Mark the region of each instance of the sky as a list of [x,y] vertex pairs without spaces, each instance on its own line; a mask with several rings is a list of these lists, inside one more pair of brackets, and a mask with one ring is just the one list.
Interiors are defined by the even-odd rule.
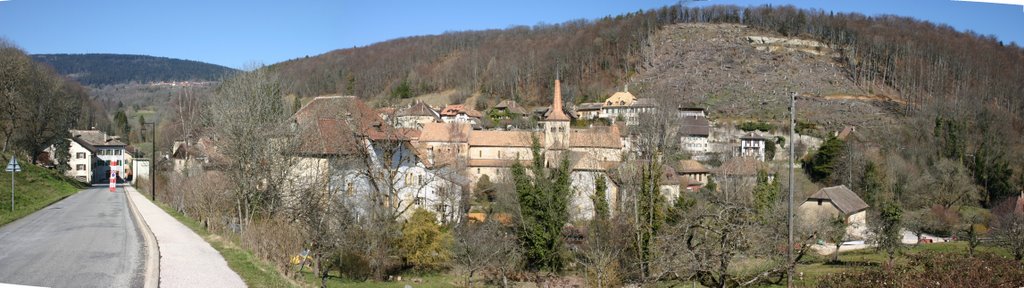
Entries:
[[[364,1],[199,1],[189,0],[169,1],[105,0],[0,0],[0,36],[32,54],[57,53],[101,53],[140,54],[202,61],[240,69],[325,53],[332,50],[366,45],[400,37],[468,30],[499,29],[519,25],[551,24],[580,19],[589,19],[675,4],[679,0],[637,0],[633,1],[593,0],[544,1],[534,0],[498,1],[394,1],[386,0]],[[731,4],[741,6],[770,4],[785,5],[839,12],[857,12],[869,15],[889,14],[912,17],[949,25],[961,31],[970,30],[980,34],[991,35],[1002,41],[1024,44],[1024,6],[945,1],[863,0],[852,1],[808,0],[763,1],[753,0],[712,0],[687,4],[700,6],[720,4]]]

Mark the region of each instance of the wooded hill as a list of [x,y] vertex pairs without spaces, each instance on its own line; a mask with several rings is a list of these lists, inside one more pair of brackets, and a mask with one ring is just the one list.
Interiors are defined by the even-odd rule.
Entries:
[[84,85],[100,87],[105,85],[124,84],[133,82],[142,84],[154,82],[189,81],[218,81],[226,75],[238,71],[231,68],[197,61],[140,55],[108,54],[36,54],[31,57],[36,61],[51,65],[60,74],[76,80]]
[[[550,92],[551,80],[559,73],[563,81],[563,94],[577,102],[596,99],[618,89],[630,80],[646,57],[642,52],[650,37],[667,25],[678,23],[735,23],[783,35],[820,40],[838,52],[837,61],[848,78],[862,85],[884,85],[894,89],[914,108],[935,99],[967,100],[993,106],[1020,117],[1024,111],[1024,66],[1024,50],[1015,44],[1002,43],[990,36],[959,32],[950,27],[904,17],[890,16],[870,17],[859,14],[839,14],[785,7],[752,7],[718,6],[695,8],[675,5],[657,9],[592,20],[579,20],[553,25],[523,26],[499,30],[456,32],[439,35],[403,38],[355,48],[337,50],[318,56],[282,62],[269,68],[280,73],[286,93],[309,96],[333,93],[352,94],[372,98],[424,94],[455,89],[476,92],[502,99],[517,99],[536,104]],[[393,93],[409,89],[413,93]]]

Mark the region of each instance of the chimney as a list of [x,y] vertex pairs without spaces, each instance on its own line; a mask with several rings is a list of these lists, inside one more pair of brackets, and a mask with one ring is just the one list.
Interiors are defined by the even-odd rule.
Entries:
[[628,83],[624,85],[624,92],[628,93],[629,92],[628,89]]

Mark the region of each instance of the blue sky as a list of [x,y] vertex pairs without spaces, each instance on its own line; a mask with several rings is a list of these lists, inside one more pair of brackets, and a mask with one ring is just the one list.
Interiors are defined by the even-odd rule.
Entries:
[[[0,36],[13,42],[30,53],[109,53],[142,54],[202,61],[238,68],[255,63],[270,64],[290,59],[321,54],[335,49],[366,45],[398,37],[440,33],[452,31],[506,28],[510,26],[555,23],[584,18],[588,19],[674,4],[673,0],[616,1],[606,0],[539,1],[533,0],[507,1],[241,1],[136,1],[114,0],[61,1],[41,0],[0,0]],[[690,5],[732,4],[739,5],[783,4],[841,12],[860,12],[868,15],[889,14],[908,16],[951,25],[959,30],[972,30],[981,34],[992,35],[1003,41],[1024,44],[1024,10],[1021,6],[945,1],[860,0],[856,1],[792,0],[780,1],[723,0],[699,2]]]

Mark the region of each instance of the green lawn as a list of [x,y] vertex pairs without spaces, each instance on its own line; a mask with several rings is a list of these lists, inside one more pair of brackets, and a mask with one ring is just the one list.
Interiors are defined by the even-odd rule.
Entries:
[[[11,175],[7,172],[0,173],[0,227],[30,214],[77,192],[86,186],[70,178],[58,174],[56,170],[52,170],[36,166],[19,159],[19,163],[22,168],[22,172],[15,173],[15,181],[14,196],[15,210],[11,212]],[[6,155],[0,155],[4,168],[11,157]]]
[[296,287],[297,285],[282,275],[270,264],[257,258],[248,251],[238,246],[230,240],[215,234],[211,234],[196,221],[172,209],[168,206],[161,203],[156,204],[180,222],[190,228],[205,240],[224,257],[230,268],[236,272],[249,287]]

